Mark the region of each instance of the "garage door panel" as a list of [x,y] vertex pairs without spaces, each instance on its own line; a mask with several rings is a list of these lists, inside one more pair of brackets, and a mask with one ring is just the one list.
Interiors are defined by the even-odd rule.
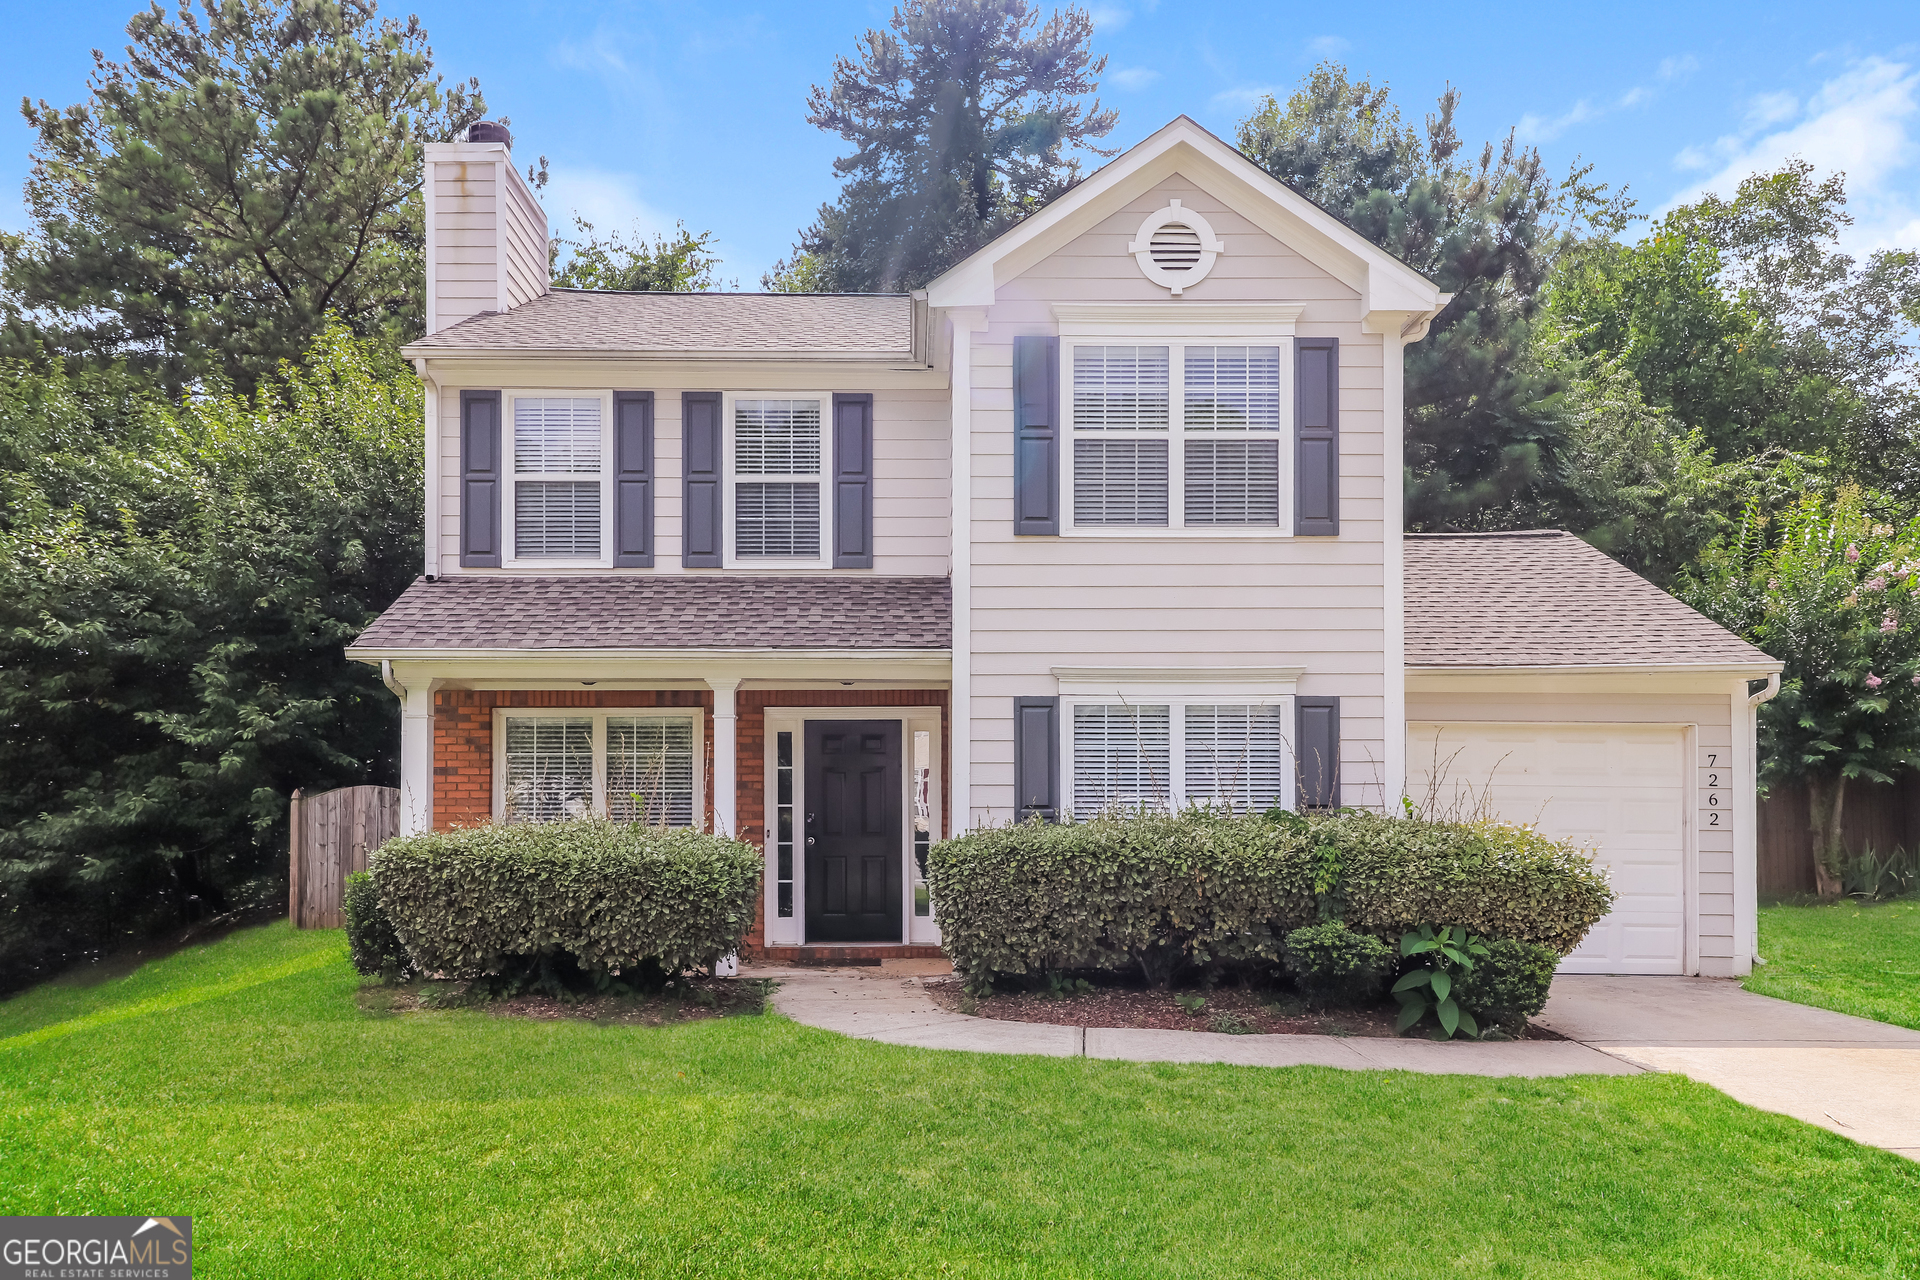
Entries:
[[1684,736],[1673,727],[1622,725],[1487,725],[1460,723],[1409,725],[1409,793],[1417,797],[1433,793],[1442,810],[1479,811],[1482,797],[1503,820],[1537,824],[1546,835],[1590,847],[1608,871],[1617,896],[1614,910],[1561,965],[1565,972],[1644,974],[1682,972],[1685,957],[1684,808]]

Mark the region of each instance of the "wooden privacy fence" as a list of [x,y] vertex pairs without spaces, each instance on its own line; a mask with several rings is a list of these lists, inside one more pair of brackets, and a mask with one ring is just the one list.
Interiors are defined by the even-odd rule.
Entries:
[[290,804],[290,917],[296,928],[343,928],[342,903],[346,876],[366,869],[369,852],[399,833],[400,790],[371,785],[342,788],[310,796],[296,790]]
[[[1816,889],[1808,791],[1802,784],[1775,785],[1769,796],[1758,803],[1756,890],[1761,897],[1812,894]],[[1855,779],[1848,782],[1842,809],[1843,842],[1848,851],[1856,854],[1870,848],[1883,856],[1899,847],[1912,851],[1920,839],[1920,773],[1899,774],[1893,786]]]

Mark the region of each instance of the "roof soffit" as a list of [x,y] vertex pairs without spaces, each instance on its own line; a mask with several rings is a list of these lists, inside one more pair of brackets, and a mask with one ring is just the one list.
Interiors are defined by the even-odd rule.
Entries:
[[1448,298],[1434,284],[1286,186],[1262,172],[1225,143],[1182,116],[936,280],[927,288],[930,306],[991,306],[995,291],[1166,180],[1177,175],[1202,188],[1287,247],[1357,292],[1368,312],[1432,313]]

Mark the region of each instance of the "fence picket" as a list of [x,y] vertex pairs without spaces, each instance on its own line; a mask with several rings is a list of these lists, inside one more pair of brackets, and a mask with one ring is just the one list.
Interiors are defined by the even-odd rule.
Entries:
[[290,805],[289,876],[290,917],[297,928],[341,928],[345,877],[366,868],[369,854],[399,831],[399,791],[393,787],[357,786],[311,795],[296,791]]

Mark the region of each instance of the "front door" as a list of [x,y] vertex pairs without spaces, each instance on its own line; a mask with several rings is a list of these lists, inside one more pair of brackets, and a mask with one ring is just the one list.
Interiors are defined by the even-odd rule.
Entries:
[[901,737],[899,721],[808,721],[805,728],[806,773],[804,797],[806,932],[808,942],[899,942],[902,937],[902,864],[903,858]]

